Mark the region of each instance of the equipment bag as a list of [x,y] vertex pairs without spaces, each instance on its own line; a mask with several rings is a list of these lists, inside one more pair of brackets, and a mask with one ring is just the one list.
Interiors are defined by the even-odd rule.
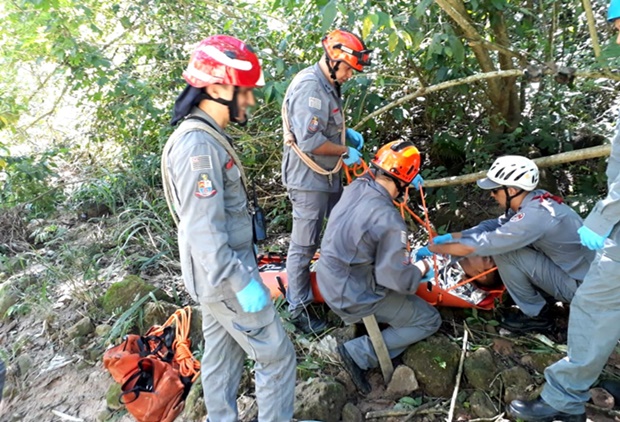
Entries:
[[103,359],[104,366],[116,381],[122,385],[122,392],[119,399],[138,422],[171,422],[180,414],[184,407],[184,402],[193,383],[199,375],[200,364],[193,356],[190,349],[189,333],[191,317],[191,306],[176,311],[163,325],[151,327],[144,336],[132,335],[126,336],[121,344],[106,350]]

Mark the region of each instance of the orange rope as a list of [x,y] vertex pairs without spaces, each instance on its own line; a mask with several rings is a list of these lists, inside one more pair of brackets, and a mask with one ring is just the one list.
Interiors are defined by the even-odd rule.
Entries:
[[354,178],[360,177],[364,175],[370,169],[364,160],[360,159],[360,164],[355,164],[351,166],[344,165],[346,180],[347,178],[347,184],[350,184]]
[[178,365],[180,376],[187,377],[193,376],[192,383],[197,379],[200,373],[200,362],[193,357],[190,347],[191,343],[189,336],[191,321],[191,315],[192,311],[190,306],[186,306],[184,309],[179,309],[173,314],[168,319],[163,325],[153,332],[154,336],[163,334],[163,328],[175,325],[175,338],[172,347],[174,351],[173,361]]
[[455,289],[458,287],[462,286],[482,277],[483,276],[495,271],[498,267],[494,267],[492,268],[487,270],[477,275],[465,280],[460,282],[455,285],[450,287],[451,288],[446,289],[446,291],[450,291]]

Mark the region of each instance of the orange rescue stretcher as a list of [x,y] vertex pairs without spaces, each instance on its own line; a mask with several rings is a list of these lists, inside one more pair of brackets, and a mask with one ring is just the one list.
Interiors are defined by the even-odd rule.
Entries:
[[[500,299],[505,290],[503,286],[497,289],[492,289],[480,288],[487,292],[487,296],[479,303],[475,304],[460,297],[453,293],[455,289],[473,281],[477,278],[496,270],[495,267],[483,273],[465,280],[456,285],[443,289],[438,285],[430,281],[425,283],[421,283],[416,294],[434,306],[441,306],[463,308],[475,308],[483,310],[491,310],[495,308],[496,299]],[[285,297],[288,284],[286,270],[286,258],[279,254],[269,254],[258,255],[259,272],[264,283],[269,289],[272,299],[281,298]],[[315,302],[320,303],[324,303],[324,299],[319,290],[316,279],[316,273],[312,271],[310,273],[311,285]],[[316,255],[313,262],[319,259]]]
[[[434,281],[421,283],[416,294],[434,306],[442,306],[464,308],[475,308],[483,310],[493,310],[497,299],[501,299],[505,289],[504,285],[496,289],[490,289],[478,286],[478,288],[486,292],[485,298],[477,303],[470,302],[456,294],[456,289],[469,283],[484,275],[496,270],[496,267],[446,288],[440,287],[440,280],[437,274],[437,257],[433,257],[435,273]],[[286,266],[286,258],[278,254],[265,254],[257,257],[262,280],[270,290],[272,298],[285,297],[287,285]],[[419,188],[424,214],[424,220],[407,207],[408,189],[402,202],[393,201],[405,221],[407,214],[417,223],[424,227],[431,239],[437,235],[429,219],[422,186]],[[344,172],[349,185],[354,178],[362,176],[369,171],[368,165],[362,160],[360,164],[349,166],[344,165]],[[311,285],[315,302],[324,303],[324,299],[319,290],[316,280],[316,272],[310,271]],[[317,254],[312,261],[315,262],[319,258]]]

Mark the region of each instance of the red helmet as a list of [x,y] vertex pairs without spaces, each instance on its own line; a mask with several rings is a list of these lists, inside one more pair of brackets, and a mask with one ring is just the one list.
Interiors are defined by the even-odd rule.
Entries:
[[242,41],[228,35],[214,35],[205,39],[200,43],[192,54],[187,68],[182,75],[189,85],[198,88],[203,88],[210,85],[220,84],[251,88],[264,86],[264,79],[260,64],[256,55],[252,49]]
[[415,178],[419,171],[421,160],[418,149],[409,141],[398,140],[389,143],[380,148],[371,162],[374,166],[395,178],[408,184]]
[[338,29],[331,32],[323,38],[322,43],[323,47],[328,58],[333,61],[341,62],[345,62],[357,71],[362,71],[363,67],[371,64],[370,54],[373,50],[368,50],[362,40],[354,34],[344,30]]

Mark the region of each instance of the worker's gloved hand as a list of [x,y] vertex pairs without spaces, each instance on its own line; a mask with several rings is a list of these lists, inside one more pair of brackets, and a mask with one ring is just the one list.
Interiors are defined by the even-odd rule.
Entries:
[[352,147],[347,147],[348,149],[347,153],[343,155],[343,161],[345,165],[350,166],[361,163],[361,156],[360,152],[356,149]]
[[346,129],[345,135],[346,141],[360,152],[364,145],[364,139],[362,135],[358,132],[354,130],[349,128],[350,129]]
[[421,280],[421,282],[427,282],[431,280],[434,276],[435,275],[433,267],[431,266]]
[[603,248],[606,239],[609,233],[605,236],[601,236],[585,226],[581,226],[577,231],[579,235],[581,240],[581,244],[585,246],[591,250],[598,250]]
[[448,234],[439,235],[435,237],[432,239],[434,244],[440,244],[449,243],[453,241],[453,237],[451,233],[446,233]]
[[248,285],[240,291],[236,293],[237,298],[243,310],[248,313],[253,313],[262,310],[268,304],[270,299],[265,290],[259,281],[252,279]]
[[415,177],[410,184],[412,186],[417,190],[420,190],[420,187],[423,186],[424,182],[424,181],[421,175],[419,174],[415,176]]
[[432,256],[434,254],[427,248],[429,247],[425,246],[415,251],[415,261],[421,260],[421,259]]

